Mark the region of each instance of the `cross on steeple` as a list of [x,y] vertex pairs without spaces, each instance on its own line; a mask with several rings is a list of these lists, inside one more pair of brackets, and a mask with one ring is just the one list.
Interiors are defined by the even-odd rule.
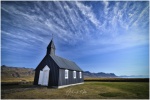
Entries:
[[51,54],[49,55],[55,55],[55,46],[53,40],[53,35],[52,33],[52,38],[48,46],[47,47],[47,55]]

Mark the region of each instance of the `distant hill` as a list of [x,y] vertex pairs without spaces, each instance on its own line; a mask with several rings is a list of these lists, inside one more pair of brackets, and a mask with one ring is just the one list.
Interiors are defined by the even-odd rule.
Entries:
[[105,72],[92,73],[88,71],[85,71],[84,73],[84,77],[87,78],[111,78],[118,77],[113,73],[103,73]]
[[[2,67],[1,65],[1,75],[2,79],[8,77],[6,78],[11,78],[11,77],[15,78],[24,77],[34,77],[34,74],[35,72],[33,68],[18,67],[12,67],[3,65]],[[95,78],[106,77],[104,78],[109,77],[118,77],[113,73],[106,73],[102,72],[96,73],[92,73],[88,71],[85,71],[84,73],[84,77],[87,78]]]
[[120,78],[149,78],[149,75],[120,75],[122,76],[117,76]]
[[3,65],[2,67],[1,65],[1,75],[2,79],[5,78],[9,78],[16,77],[14,78],[25,77],[30,77],[34,76],[34,72],[35,73],[33,68],[18,67],[12,67]]

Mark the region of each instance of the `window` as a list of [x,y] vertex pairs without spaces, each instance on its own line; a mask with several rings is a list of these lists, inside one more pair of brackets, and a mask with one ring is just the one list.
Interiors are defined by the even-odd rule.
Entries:
[[65,73],[65,79],[68,79],[68,70],[66,68]]
[[73,77],[75,80],[76,76],[76,71],[73,71]]
[[83,73],[79,72],[79,77],[82,78],[82,74]]

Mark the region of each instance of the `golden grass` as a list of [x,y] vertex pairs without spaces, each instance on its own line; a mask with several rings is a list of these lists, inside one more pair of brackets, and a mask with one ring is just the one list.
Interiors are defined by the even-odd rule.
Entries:
[[27,81],[27,82],[35,80],[34,79],[34,77],[26,77],[14,78],[7,78],[9,77],[5,78],[2,77],[1,80],[1,82],[14,82]]
[[[84,81],[128,81],[126,82],[131,81],[135,81],[139,82],[144,81],[148,81],[148,78],[84,78]],[[25,80],[27,82],[33,82],[34,78],[33,76],[29,77],[22,77],[18,78],[8,77],[3,77],[1,78],[1,82],[19,82],[23,80]]]

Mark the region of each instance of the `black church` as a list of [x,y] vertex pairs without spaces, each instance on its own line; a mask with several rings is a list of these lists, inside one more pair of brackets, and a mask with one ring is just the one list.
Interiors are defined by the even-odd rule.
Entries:
[[50,87],[60,88],[69,86],[74,85],[83,84],[83,71],[76,63],[61,57],[55,55],[55,46],[53,40],[54,39],[52,39],[49,44],[47,48],[47,52],[44,58],[43,59],[36,68],[35,70],[34,85],[40,85]]

